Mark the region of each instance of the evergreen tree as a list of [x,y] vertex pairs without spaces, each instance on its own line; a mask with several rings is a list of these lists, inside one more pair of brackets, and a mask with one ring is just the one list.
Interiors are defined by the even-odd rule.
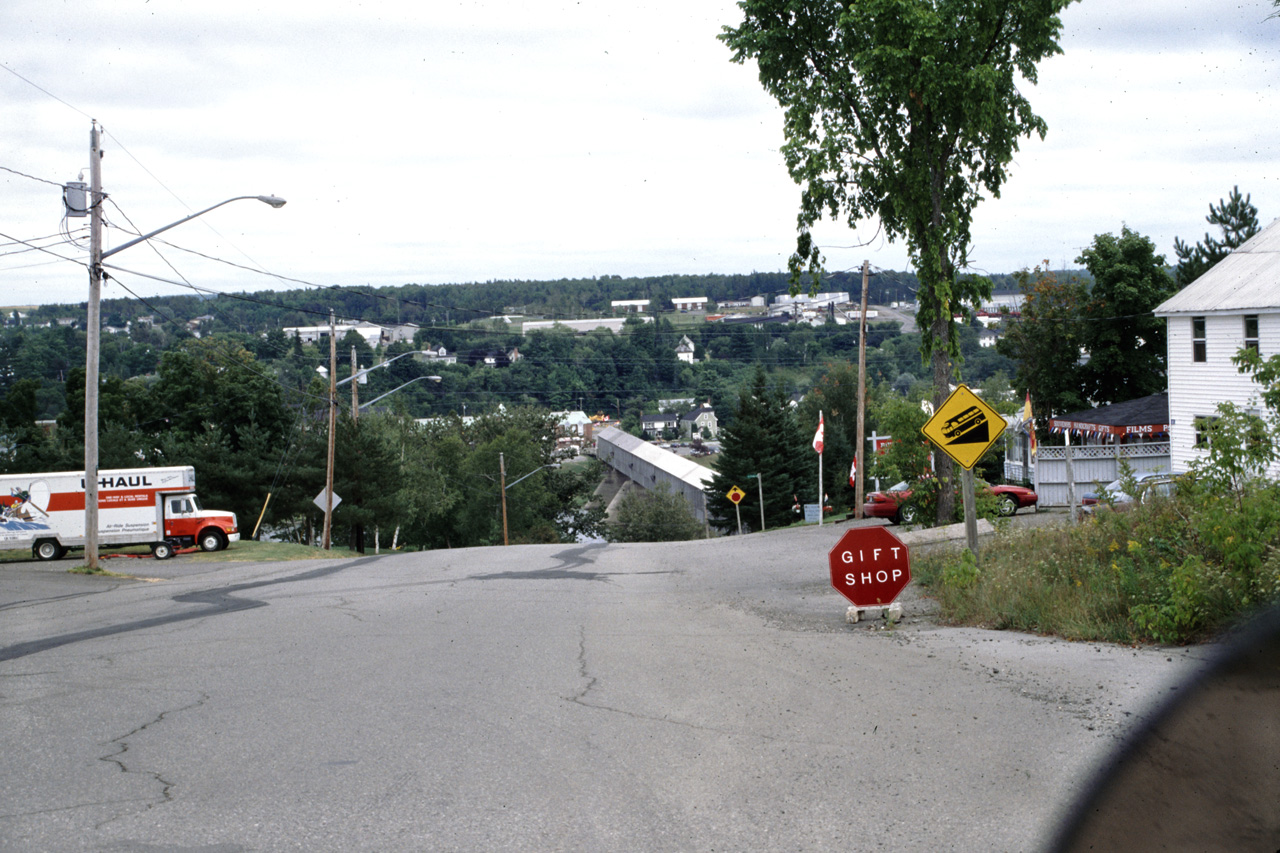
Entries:
[[[735,508],[726,493],[735,485],[747,492],[740,504],[744,529],[757,527],[760,519],[760,492],[763,487],[765,524],[769,527],[783,526],[794,521],[793,506],[797,500],[810,503],[817,498],[816,456],[802,432],[785,395],[778,387],[770,388],[762,368],[758,365],[751,384],[742,391],[732,420],[721,433],[721,451],[715,463],[715,475],[707,493],[708,510],[717,526],[728,530],[736,526]],[[754,478],[758,473],[761,485]]]
[[1176,275],[1177,288],[1181,288],[1200,277],[1234,249],[1259,232],[1258,211],[1250,202],[1251,196],[1241,196],[1237,185],[1226,200],[1220,199],[1218,205],[1210,204],[1206,220],[1209,224],[1218,226],[1222,233],[1222,239],[1216,239],[1206,233],[1203,241],[1190,246],[1177,237],[1174,242],[1175,252],[1179,260]]

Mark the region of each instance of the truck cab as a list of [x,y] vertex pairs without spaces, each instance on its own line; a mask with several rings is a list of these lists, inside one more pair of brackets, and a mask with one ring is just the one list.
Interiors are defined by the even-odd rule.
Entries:
[[162,495],[162,511],[165,539],[177,547],[189,547],[197,544],[203,551],[216,551],[225,548],[230,543],[240,539],[235,513],[202,509],[196,494],[189,492]]

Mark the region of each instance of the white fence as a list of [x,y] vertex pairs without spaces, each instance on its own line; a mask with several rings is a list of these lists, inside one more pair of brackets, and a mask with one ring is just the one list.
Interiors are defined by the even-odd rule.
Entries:
[[1070,449],[1077,502],[1085,492],[1095,491],[1098,484],[1106,484],[1120,477],[1120,459],[1125,459],[1135,473],[1156,472],[1167,472],[1171,470],[1170,445],[1166,442],[1137,444],[1040,447],[1035,458],[1033,478],[1026,478],[1027,467],[1019,463],[1006,461],[1005,476],[1010,483],[1031,479],[1039,498],[1038,505],[1048,507],[1067,507],[1068,495],[1066,469],[1066,451]]

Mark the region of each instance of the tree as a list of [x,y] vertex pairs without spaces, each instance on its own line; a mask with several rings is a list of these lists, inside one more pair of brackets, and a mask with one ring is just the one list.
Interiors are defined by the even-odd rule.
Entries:
[[1130,230],[1125,226],[1119,237],[1111,234],[1097,235],[1077,260],[1085,265],[1095,280],[1084,309],[1081,340],[1090,358],[1082,370],[1085,396],[1095,404],[1123,402],[1166,390],[1166,326],[1164,320],[1153,316],[1152,311],[1177,289],[1167,271],[1164,256],[1156,254],[1154,245],[1150,239]]
[[[821,217],[844,218],[851,227],[875,216],[890,238],[904,238],[920,281],[918,322],[927,332],[921,339],[922,356],[932,364],[935,406],[948,396],[954,358],[959,355],[951,318],[963,303],[990,294],[989,281],[956,275],[967,266],[972,214],[984,191],[997,198],[1021,137],[1044,136],[1048,127],[1017,88],[1023,82],[1036,83],[1038,61],[1059,52],[1060,13],[1072,0],[811,0],[740,0],[746,18],[738,28],[725,27],[720,37],[734,52],[733,61],[757,60],[762,85],[785,109],[783,154],[791,177],[802,187],[797,248],[790,264],[795,288],[806,263],[812,275],[821,269],[821,256],[809,230]],[[940,477],[950,479],[949,459],[939,469]],[[939,518],[950,516],[952,507],[939,505]]]
[[1215,265],[1231,251],[1259,232],[1258,211],[1250,202],[1250,196],[1241,196],[1237,185],[1226,200],[1220,199],[1217,206],[1210,204],[1206,220],[1209,224],[1218,226],[1222,233],[1222,239],[1218,240],[1206,233],[1203,241],[1192,246],[1175,237],[1174,248],[1179,261],[1176,271],[1177,287],[1184,287],[1201,276]]
[[1046,265],[1014,274],[1024,298],[1019,316],[1004,318],[1004,333],[996,345],[997,350],[1016,362],[1014,384],[1022,400],[1029,391],[1035,410],[1043,416],[1078,411],[1088,407],[1080,359],[1083,309],[1088,299],[1088,288],[1075,276],[1060,279],[1047,269]]
[[683,494],[673,492],[668,484],[663,483],[654,489],[631,489],[620,501],[617,513],[617,520],[606,527],[606,532],[610,541],[621,542],[657,542],[690,540],[702,536],[702,527],[692,514],[688,502]]
[[798,497],[804,502],[816,498],[816,455],[801,432],[784,393],[776,387],[770,389],[762,368],[757,368],[750,385],[741,391],[737,408],[731,421],[721,432],[721,449],[714,466],[716,472],[707,493],[708,511],[722,528],[734,526],[735,508],[726,496],[731,487],[737,485],[748,493],[740,505],[744,521],[749,524],[760,517],[759,489],[756,485],[755,474],[761,477],[765,504],[765,523],[770,527],[782,526],[792,522],[792,507]]

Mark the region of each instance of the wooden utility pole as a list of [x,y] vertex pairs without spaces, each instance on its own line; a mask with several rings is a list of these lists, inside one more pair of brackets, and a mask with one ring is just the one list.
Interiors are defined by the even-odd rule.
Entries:
[[509,544],[508,535],[507,509],[505,493],[506,492],[505,479],[505,470],[504,455],[500,452],[499,456],[500,468],[500,484],[503,531],[503,543],[505,547]]
[[866,317],[868,306],[869,272],[869,261],[865,260],[862,267],[862,283],[861,306],[859,325],[858,392],[857,424],[856,428],[857,438],[855,456],[856,463],[855,492],[855,518],[860,520],[863,516],[864,490],[865,404],[866,368]]
[[326,478],[325,516],[322,537],[322,548],[328,551],[331,547],[331,529],[332,525],[336,414],[337,405],[336,400],[336,325],[334,313],[331,309],[330,320],[330,364],[329,377],[330,381],[327,459]]
[[99,144],[99,131],[95,120],[91,125],[90,148],[90,250],[86,342],[84,466],[85,510],[85,565],[90,572],[98,569],[99,511],[98,482],[99,442],[98,418],[99,402],[100,314],[101,285],[103,276],[102,265],[102,204],[103,198],[100,165],[102,154]]
[[356,346],[351,346],[351,374],[352,396],[352,418],[353,422],[357,420],[359,407],[358,400],[357,360]]

